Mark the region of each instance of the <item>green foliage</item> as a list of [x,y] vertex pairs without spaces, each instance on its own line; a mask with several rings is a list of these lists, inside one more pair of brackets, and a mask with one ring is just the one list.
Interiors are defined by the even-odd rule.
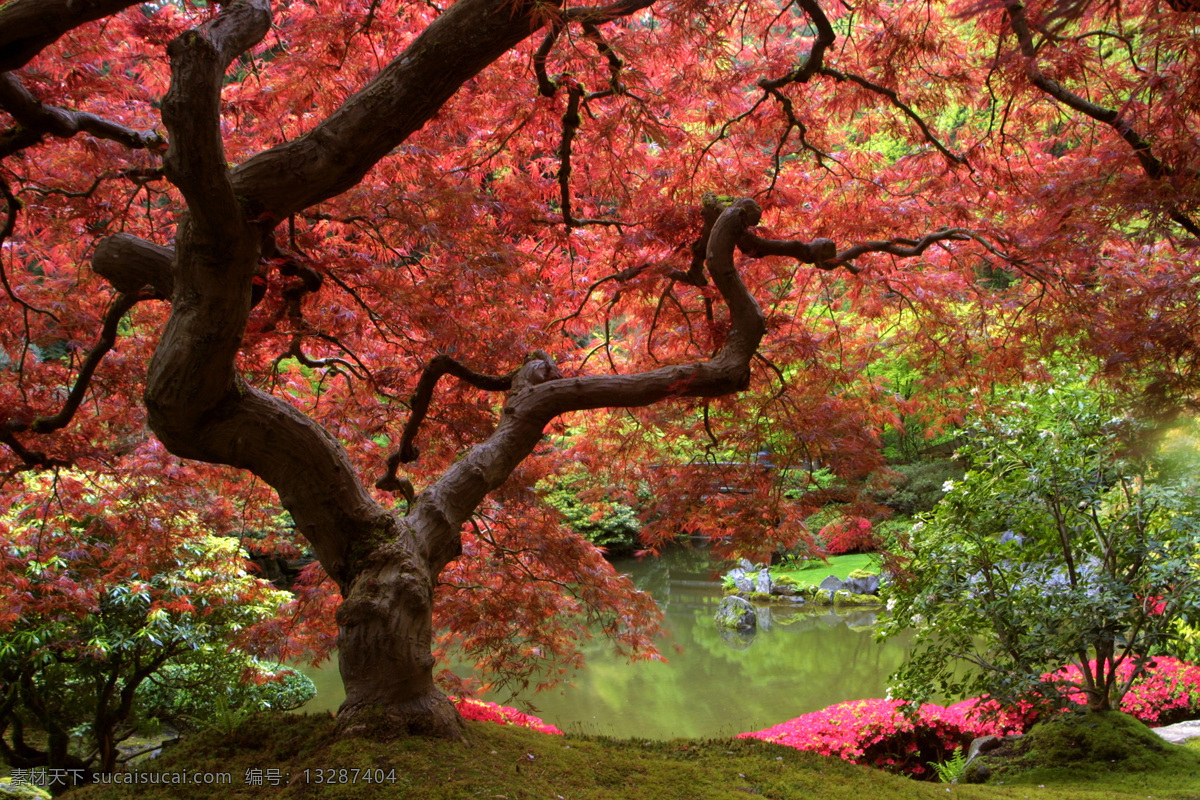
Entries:
[[231,712],[240,711],[246,714],[273,709],[285,711],[296,710],[316,695],[316,687],[310,678],[288,667],[264,663],[237,650],[209,654],[207,658],[195,658],[167,664],[155,675],[150,677],[139,694],[140,716],[167,720],[180,727],[200,727],[216,724]]
[[[242,631],[273,616],[290,596],[245,573],[242,549],[236,540],[194,534],[195,520],[184,513],[154,524],[154,530],[118,527],[115,523],[128,517],[142,521],[141,510],[132,501],[109,505],[105,517],[68,515],[39,519],[18,502],[0,522],[7,532],[0,550],[6,580],[18,589],[0,609],[0,753],[11,765],[109,771],[120,756],[118,744],[152,719],[184,701],[175,695],[180,676],[191,675],[192,690],[228,696],[261,697],[263,692],[238,688],[240,681],[258,671],[249,655],[233,646]],[[54,481],[60,499],[74,491],[81,508],[94,507],[85,482],[61,476]],[[299,683],[292,681],[282,696],[303,693]],[[35,479],[29,483],[30,498],[45,488]]]
[[630,506],[615,502],[594,502],[580,499],[580,493],[586,489],[582,480],[568,480],[551,486],[544,494],[545,501],[562,515],[571,527],[595,545],[613,550],[630,550],[638,547],[641,524],[636,511]]
[[896,515],[911,516],[932,510],[944,495],[944,488],[948,481],[960,479],[964,472],[963,466],[951,458],[896,465],[888,469],[895,475],[882,487],[876,488],[871,493],[873,499],[891,508]]
[[1164,643],[1159,649],[1162,654],[1171,655],[1191,663],[1200,663],[1200,626],[1190,625],[1183,619],[1175,619],[1172,624],[1171,632],[1174,634],[1173,638]]
[[930,762],[929,766],[933,769],[940,783],[955,783],[961,778],[965,771],[967,761],[966,756],[966,748],[960,747],[954,751],[952,756],[942,762]]
[[[1170,640],[1172,620],[1200,612],[1195,563],[1200,532],[1194,472],[1154,457],[1149,427],[1121,411],[1113,399],[1077,376],[1060,375],[1056,383],[1013,391],[999,414],[971,427],[965,452],[971,467],[961,480],[948,483],[946,497],[910,535],[907,571],[890,592],[894,611],[882,634],[889,637],[910,626],[915,629],[914,650],[909,662],[893,677],[894,691],[904,698],[922,700],[936,693],[952,696],[988,694],[1007,705],[1033,697],[1058,704],[1068,692],[1082,692],[1090,709],[1111,708],[1140,672],[1141,658]],[[1043,680],[1041,676],[1070,662],[1081,669],[1077,680]],[[1115,667],[1128,659],[1139,668],[1120,680]]]

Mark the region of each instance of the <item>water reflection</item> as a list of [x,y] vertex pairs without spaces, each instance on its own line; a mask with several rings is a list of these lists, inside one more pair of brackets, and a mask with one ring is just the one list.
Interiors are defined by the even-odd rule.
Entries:
[[[568,686],[537,694],[521,695],[509,703],[530,710],[566,731],[634,738],[713,737],[760,729],[841,701],[885,696],[887,676],[904,660],[909,642],[899,637],[877,645],[872,636],[875,611],[813,612],[777,607],[761,610],[758,631],[743,635],[718,629],[712,618],[722,593],[702,552],[679,550],[652,560],[617,562],[617,569],[631,574],[639,588],[649,591],[663,608],[668,637],[659,647],[668,661],[631,663],[614,655],[604,641],[591,641],[585,649],[587,665]],[[318,696],[305,711],[335,710],[343,697],[335,663],[311,675],[318,681]],[[507,695],[485,699],[508,702]]]

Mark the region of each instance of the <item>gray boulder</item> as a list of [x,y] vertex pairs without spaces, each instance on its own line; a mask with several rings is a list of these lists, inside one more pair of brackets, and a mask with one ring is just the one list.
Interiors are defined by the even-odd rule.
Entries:
[[828,576],[820,583],[818,588],[823,591],[835,592],[840,591],[845,589],[845,582],[835,576],[831,575]]
[[772,590],[772,580],[768,569],[764,568],[759,571],[756,577],[754,590],[759,593],[766,594],[770,594]]
[[856,594],[874,595],[878,594],[880,586],[880,578],[877,574],[872,576],[857,578],[852,578],[844,582],[842,588],[846,591]]
[[732,580],[735,586],[736,591],[740,593],[748,593],[754,591],[754,584],[744,568],[738,567],[726,574],[726,577]]

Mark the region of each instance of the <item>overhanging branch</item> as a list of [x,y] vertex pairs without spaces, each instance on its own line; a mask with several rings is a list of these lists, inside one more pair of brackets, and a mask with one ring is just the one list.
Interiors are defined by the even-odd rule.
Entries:
[[15,70],[25,65],[41,51],[65,33],[85,23],[103,18],[135,5],[140,5],[143,0],[12,0],[0,5],[0,72]]
[[[0,74],[0,106],[16,120],[21,129],[5,138],[15,140],[19,135],[22,148],[39,142],[46,135],[62,138],[70,138],[81,132],[99,138],[118,142],[132,149],[145,149],[158,150],[166,145],[160,133],[153,131],[137,131],[93,114],[44,105],[13,74]],[[13,149],[10,143],[5,149]]]
[[[1112,128],[1129,146],[1146,175],[1154,180],[1162,180],[1171,176],[1174,171],[1154,155],[1150,141],[1143,137],[1119,111],[1101,106],[1086,99],[1044,74],[1037,65],[1037,49],[1022,4],[1016,0],[1003,0],[1005,10],[1022,55],[1026,60],[1025,72],[1031,83],[1058,102]],[[1167,211],[1169,217],[1192,235],[1200,239],[1200,225],[1175,205],[1170,205]]]

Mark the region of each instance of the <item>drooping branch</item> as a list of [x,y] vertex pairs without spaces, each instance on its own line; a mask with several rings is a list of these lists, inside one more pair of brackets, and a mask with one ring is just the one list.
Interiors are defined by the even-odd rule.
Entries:
[[582,25],[584,36],[595,44],[599,52],[608,61],[610,77],[609,81],[611,93],[622,93],[620,74],[625,64],[614,49],[610,46],[594,23],[585,20]]
[[546,64],[548,58],[564,26],[561,20],[556,20],[552,25],[533,56],[533,64],[538,84],[540,95],[549,98],[556,94],[558,87],[558,83],[549,77]]
[[94,21],[139,4],[143,0],[12,0],[0,6],[0,72],[15,70],[25,65],[43,49],[65,33],[87,22]]
[[[1037,63],[1037,48],[1022,4],[1016,0],[1003,0],[1005,10],[1022,55],[1026,59],[1025,72],[1031,83],[1058,102],[1112,128],[1129,146],[1146,175],[1154,180],[1162,180],[1171,176],[1174,172],[1154,154],[1151,142],[1139,133],[1120,111],[1101,106],[1081,96],[1043,73]],[[1194,236],[1200,238],[1200,225],[1177,207],[1173,205],[1168,208],[1168,217]]]
[[[14,234],[17,216],[21,203],[12,190],[4,176],[0,174],[0,195],[4,198],[6,206],[4,223],[0,228],[0,247]],[[46,315],[58,321],[58,317],[51,312],[36,307],[17,295],[9,282],[7,272],[3,263],[3,249],[0,249],[0,282],[3,286],[5,292],[11,300],[24,308],[26,312],[32,312]]]
[[7,419],[0,427],[3,432],[2,440],[29,466],[45,467],[57,462],[51,462],[44,455],[27,450],[16,441],[14,434],[29,432],[44,434],[58,430],[66,426],[76,414],[89,388],[95,372],[105,356],[115,345],[121,318],[138,303],[151,297],[145,294],[132,292],[118,295],[107,310],[98,339],[82,362],[74,384],[60,410],[51,416],[32,419]]
[[558,154],[560,161],[558,180],[560,191],[560,200],[563,223],[569,230],[574,223],[571,211],[570,178],[572,171],[572,144],[581,122],[579,111],[580,102],[584,94],[584,88],[573,81],[569,88],[567,107],[562,118],[562,137]]
[[934,134],[922,117],[915,112],[909,105],[902,101],[896,91],[875,83],[855,74],[842,72],[828,67],[822,67],[819,73],[839,81],[850,81],[874,93],[886,97],[891,103],[895,107],[916,124],[928,142],[934,146],[947,160],[954,164],[964,165],[968,162],[965,157],[949,150]]
[[132,149],[158,149],[166,145],[161,135],[154,131],[137,131],[90,113],[43,105],[13,74],[0,74],[0,106],[14,118],[20,127],[19,135],[23,146],[29,146],[47,135],[62,138],[70,138],[81,132],[98,138],[116,141]]
[[702,198],[702,228],[700,234],[690,247],[692,259],[687,271],[673,270],[667,274],[675,281],[699,287],[707,286],[707,280],[704,273],[710,239],[714,225],[724,209],[724,205],[715,195],[707,194]]

